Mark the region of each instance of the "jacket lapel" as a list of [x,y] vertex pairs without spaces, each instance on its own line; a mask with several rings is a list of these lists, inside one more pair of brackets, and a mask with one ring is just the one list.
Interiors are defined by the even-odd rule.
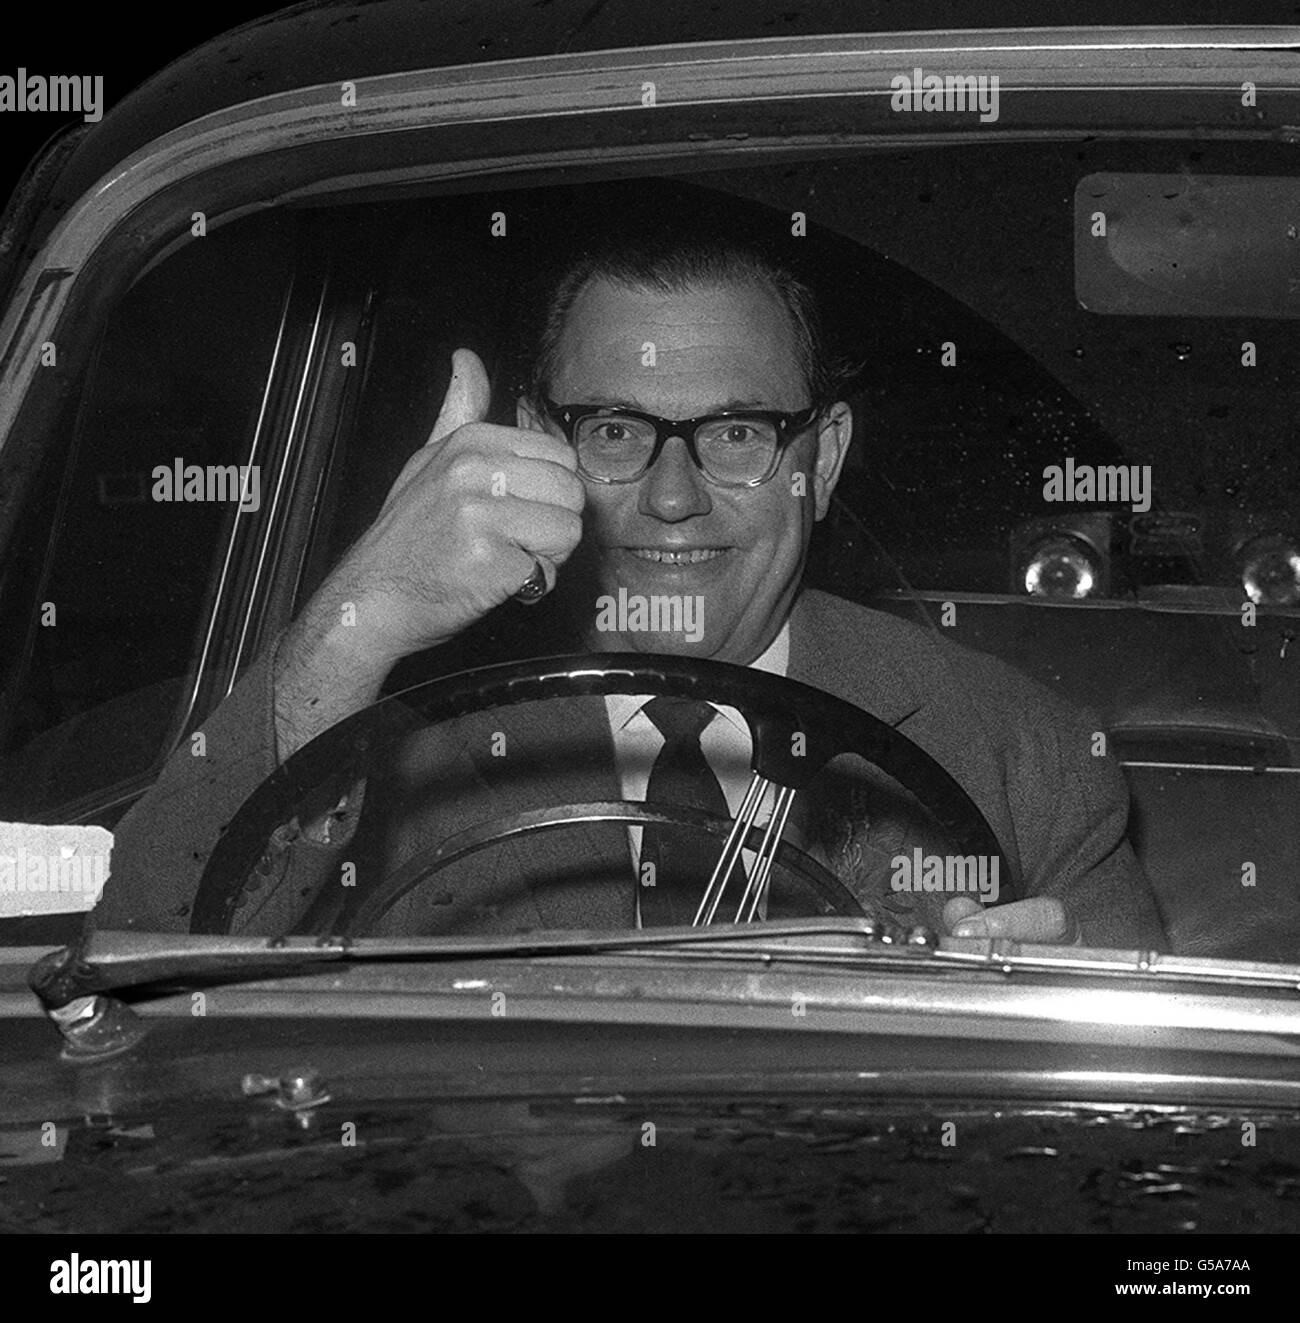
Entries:
[[[942,906],[931,897],[918,897],[891,892],[889,885],[893,857],[908,843],[924,841],[939,849],[943,840],[916,818],[900,788],[876,768],[854,759],[833,763],[821,774],[812,792],[797,797],[787,835],[851,884],[856,896],[885,916],[907,925],[919,922],[937,926]],[[913,669],[899,669],[906,656],[891,648],[892,665],[886,665],[868,632],[864,634],[862,613],[848,614],[836,600],[817,593],[803,593],[791,615],[789,677],[844,699],[913,738],[926,721],[927,697],[913,680]]]
[[913,684],[910,675],[896,668],[900,657],[894,653],[895,668],[886,667],[869,639],[850,627],[845,611],[835,609],[836,600],[821,593],[802,593],[791,615],[789,677],[847,700],[899,730],[920,714],[926,703],[925,694]]

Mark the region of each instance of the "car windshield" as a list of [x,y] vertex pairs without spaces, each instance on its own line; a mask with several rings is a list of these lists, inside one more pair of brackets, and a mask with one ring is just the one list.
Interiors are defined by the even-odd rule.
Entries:
[[431,935],[633,928],[842,914],[909,931],[1280,961],[1300,955],[1300,689],[1295,675],[1300,596],[1296,191],[1282,147],[1210,140],[1056,137],[1033,141],[793,149],[720,169],[575,169],[551,178],[332,195],[236,219],[158,258],[115,301],[76,391],[6,523],[0,606],[6,629],[2,818],[32,824],[99,824],[116,833],[98,925],[139,931]]

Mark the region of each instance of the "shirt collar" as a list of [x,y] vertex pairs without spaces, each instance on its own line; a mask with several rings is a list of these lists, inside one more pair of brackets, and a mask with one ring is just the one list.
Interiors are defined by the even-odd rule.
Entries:
[[[769,646],[750,666],[755,669],[783,677],[788,674],[790,647],[790,628],[788,619]],[[649,700],[650,695],[634,695],[619,694],[606,696],[606,703],[612,732],[616,735],[630,724]]]

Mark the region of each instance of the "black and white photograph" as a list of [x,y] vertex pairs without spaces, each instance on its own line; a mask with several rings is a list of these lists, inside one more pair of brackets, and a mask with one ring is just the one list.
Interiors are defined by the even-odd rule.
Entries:
[[26,13],[0,71],[0,1163],[0,1227],[32,1301],[82,1293],[170,1307],[248,1302],[251,1279],[219,1266],[223,1235],[303,1305],[339,1303],[333,1273],[402,1287],[448,1265],[407,1235],[887,1235],[870,1271],[942,1303],[1038,1281],[1082,1304],[1135,1296],[1274,1298],[1300,1205],[1300,2],[1070,5],[942,0],[314,0],[282,9]]

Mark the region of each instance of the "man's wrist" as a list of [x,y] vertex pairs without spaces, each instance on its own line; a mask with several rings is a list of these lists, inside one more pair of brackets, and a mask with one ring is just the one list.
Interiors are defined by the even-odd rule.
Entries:
[[273,663],[277,760],[282,762],[321,731],[375,701],[390,670],[398,658],[379,646],[355,625],[347,624],[341,610],[328,622],[322,621],[319,613],[305,614],[286,631],[279,643]]

